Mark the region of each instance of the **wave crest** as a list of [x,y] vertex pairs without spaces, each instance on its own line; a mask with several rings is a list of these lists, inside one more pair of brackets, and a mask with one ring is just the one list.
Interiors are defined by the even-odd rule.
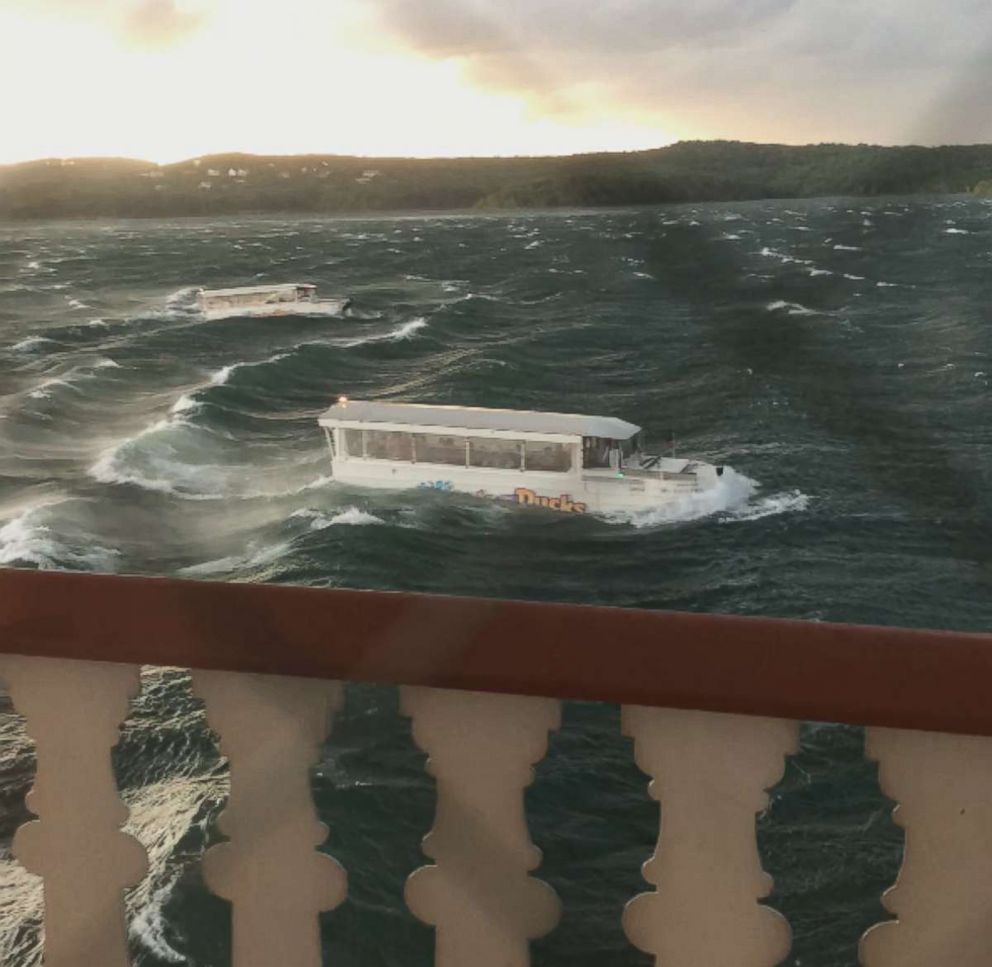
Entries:
[[61,527],[54,508],[65,507],[74,502],[67,499],[51,501],[26,509],[0,527],[0,565],[32,565],[40,569],[65,569],[110,572],[115,571],[120,552],[94,543],[89,535],[73,533],[76,529],[67,524]]

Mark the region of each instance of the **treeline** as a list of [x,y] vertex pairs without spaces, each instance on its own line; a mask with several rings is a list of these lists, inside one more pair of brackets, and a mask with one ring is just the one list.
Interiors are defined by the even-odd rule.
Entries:
[[656,150],[561,157],[433,159],[363,158],[330,155],[278,157],[235,154],[210,156],[169,165],[118,159],[52,159],[0,168],[0,219],[155,216],[162,217],[273,212],[332,213],[384,211],[569,207],[824,196],[977,192],[992,195],[992,145],[921,147],[887,147],[831,144],[791,146],[714,141],[684,142]]

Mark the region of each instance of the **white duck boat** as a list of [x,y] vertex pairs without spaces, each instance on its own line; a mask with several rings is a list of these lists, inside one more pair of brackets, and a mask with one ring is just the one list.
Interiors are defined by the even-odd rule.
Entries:
[[465,407],[357,401],[342,397],[317,420],[327,435],[333,478],[346,484],[385,489],[425,488],[463,492],[525,506],[538,506],[565,513],[634,511],[652,508],[716,488],[725,468],[691,459],[647,455],[641,448],[641,427],[613,417]]
[[200,289],[197,293],[197,307],[204,317],[210,320],[233,317],[248,317],[318,315],[342,315],[352,303],[350,299],[327,300],[317,299],[317,286],[307,283],[292,283],[288,284],[255,286],[221,289]]

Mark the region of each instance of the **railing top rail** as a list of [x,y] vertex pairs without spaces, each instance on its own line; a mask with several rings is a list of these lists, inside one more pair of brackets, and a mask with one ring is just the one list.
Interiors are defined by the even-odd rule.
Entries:
[[428,686],[974,734],[992,735],[992,636],[961,633],[398,593],[204,582],[0,569],[0,653]]

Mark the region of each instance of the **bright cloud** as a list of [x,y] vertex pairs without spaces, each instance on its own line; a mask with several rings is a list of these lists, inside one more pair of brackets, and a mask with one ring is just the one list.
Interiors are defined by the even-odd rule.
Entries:
[[655,146],[680,138],[725,137],[749,140],[919,142],[992,140],[992,115],[985,108],[992,93],[992,5],[982,0],[659,0],[380,0],[0,0],[0,89],[6,92],[0,162],[47,156],[109,154],[168,160],[225,150],[427,155],[553,153]]

